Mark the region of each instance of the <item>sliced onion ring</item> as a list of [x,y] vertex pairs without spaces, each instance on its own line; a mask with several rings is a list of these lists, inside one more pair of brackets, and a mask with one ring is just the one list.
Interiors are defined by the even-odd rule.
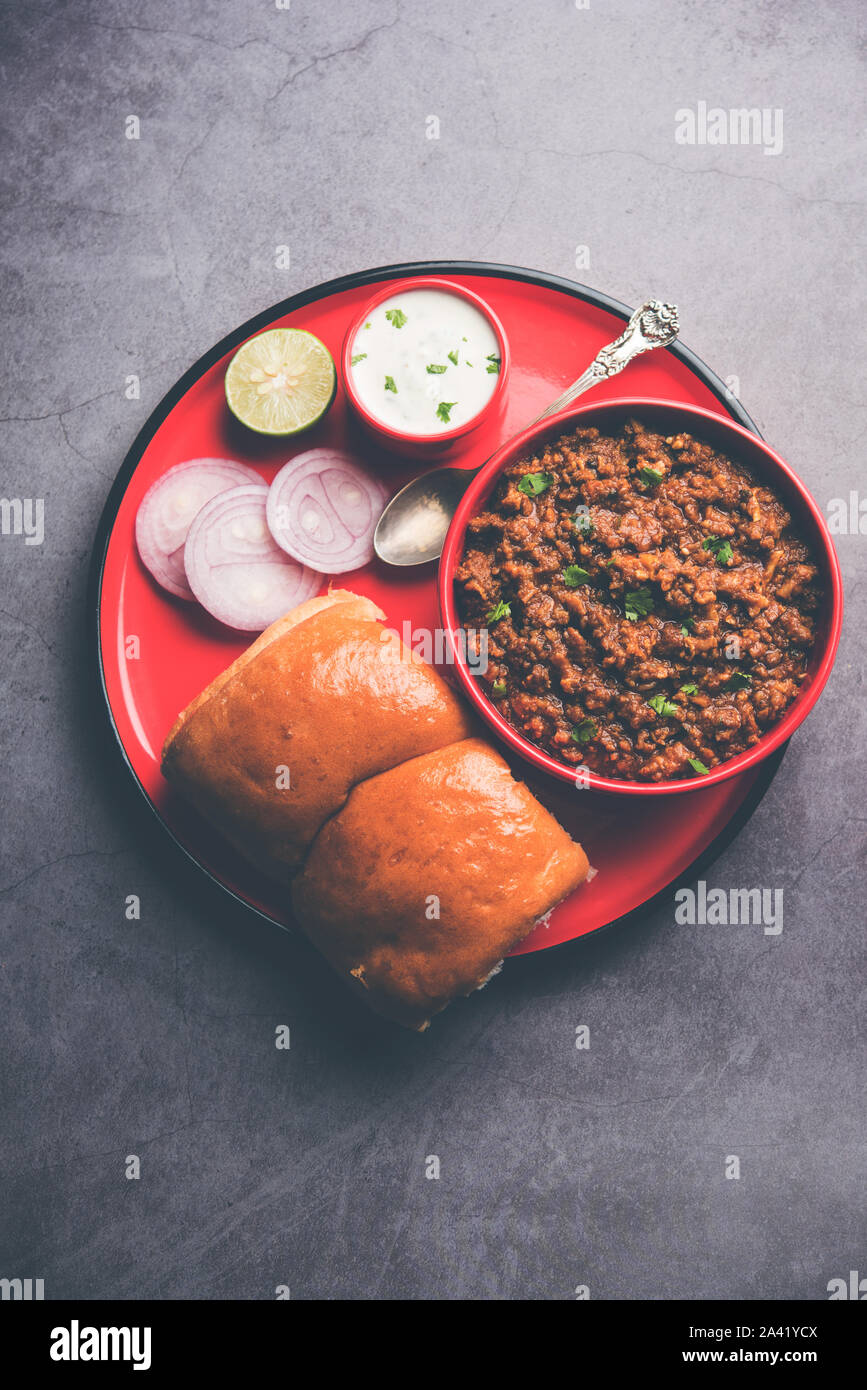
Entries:
[[294,561],[276,545],[266,523],[267,485],[260,483],[237,486],[218,495],[205,505],[191,526],[183,555],[188,582],[196,598],[210,614],[226,625],[244,631],[260,631],[320,590],[322,575]]
[[295,559],[329,574],[341,574],[367,564],[373,557],[373,534],[388,496],[387,488],[351,456],[336,449],[316,448],[296,456],[279,471],[271,486],[267,506],[268,525],[279,546]]
[[186,461],[172,467],[151,486],[139,506],[135,526],[136,543],[142,562],[161,586],[178,597],[192,601],[194,595],[188,583],[184,566],[184,547],[190,527],[200,509],[218,493],[245,483],[261,483],[260,475],[251,468],[229,459],[205,458]]

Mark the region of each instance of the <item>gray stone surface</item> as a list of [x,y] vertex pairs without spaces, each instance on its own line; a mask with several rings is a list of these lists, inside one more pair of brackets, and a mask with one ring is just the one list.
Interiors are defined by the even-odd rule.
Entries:
[[[863,295],[863,104],[855,0],[643,3],[383,0],[294,0],[285,11],[266,0],[85,0],[3,7],[3,292],[6,362],[0,435],[3,495],[46,499],[45,544],[0,537],[3,815],[0,963],[3,1020],[0,1275],[44,1277],[47,1296],[271,1299],[281,1283],[297,1298],[564,1299],[585,1283],[594,1298],[824,1298],[828,1279],[867,1266],[864,1202],[864,588],[864,536],[839,537],[849,616],[835,675],[756,815],[707,876],[713,885],[783,887],[786,927],[776,939],[753,927],[676,927],[670,903],[637,925],[513,965],[482,995],[449,1011],[425,1037],[403,1036],[349,1008],[309,949],[248,919],[181,866],[147,824],[96,734],[84,639],[85,582],[94,532],[110,483],[141,423],[181,371],[233,326],[297,289],[363,266],[449,256],[519,263],[578,278],[633,303],[651,287],[682,304],[685,341],[739,387],[760,427],[807,479],[822,505],[862,485],[865,409],[855,310]],[[784,109],[784,151],[676,144],[674,111],[698,103]],[[141,894],[142,922],[124,921],[126,894]],[[277,1024],[292,1025],[292,1051],[274,1049]],[[123,398],[126,374],[141,375],[141,400]],[[275,269],[274,247],[291,245],[291,270]],[[141,1180],[125,1180],[126,1155],[141,1155]],[[424,1179],[426,1155],[440,1156],[442,1179]],[[726,1155],[740,1156],[741,1180],[724,1179]],[[140,141],[123,138],[127,115],[141,117]],[[579,1023],[591,1027],[591,1050],[574,1049]],[[574,271],[575,246],[590,247],[590,268]],[[427,115],[440,116],[440,141],[425,140]]]

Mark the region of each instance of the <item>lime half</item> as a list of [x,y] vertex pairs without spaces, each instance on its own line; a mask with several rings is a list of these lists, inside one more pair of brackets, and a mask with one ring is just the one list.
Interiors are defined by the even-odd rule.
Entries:
[[243,424],[260,433],[279,436],[297,433],[310,427],[324,415],[332,403],[336,388],[335,364],[327,347],[310,332],[292,328],[279,328],[266,331],[252,338],[237,351],[227,369],[225,381],[226,398],[231,411]]

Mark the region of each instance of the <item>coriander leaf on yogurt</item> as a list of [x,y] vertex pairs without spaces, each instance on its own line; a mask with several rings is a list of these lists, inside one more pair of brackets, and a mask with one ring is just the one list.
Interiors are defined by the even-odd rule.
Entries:
[[351,365],[353,366],[367,357],[368,353],[359,353],[351,356]]
[[384,389],[397,394],[397,389],[393,377],[389,375],[386,375]]
[[[428,289],[404,290],[376,307],[370,329],[350,344],[350,353],[366,352],[367,360],[350,369],[359,404],[377,421],[410,436],[449,433],[466,422],[475,421],[497,390],[498,378],[486,375],[482,358],[498,350],[496,333],[484,312],[452,291]],[[480,371],[464,370],[466,356],[479,364]],[[384,385],[386,375],[390,375],[396,389]]]
[[488,373],[494,374],[498,374],[500,370],[501,362],[499,355],[495,353],[487,354],[486,360],[488,365],[486,369]]

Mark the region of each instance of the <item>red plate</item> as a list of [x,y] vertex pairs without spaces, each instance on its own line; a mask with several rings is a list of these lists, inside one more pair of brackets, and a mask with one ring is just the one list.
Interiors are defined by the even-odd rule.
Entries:
[[[258,437],[236,423],[226,407],[222,378],[231,355],[246,338],[268,327],[292,325],[310,330],[325,342],[338,362],[347,325],[380,283],[410,275],[442,275],[480,293],[501,320],[512,348],[511,376],[504,418],[473,433],[456,462],[480,463],[575,379],[603,344],[618,336],[631,310],[605,296],[562,279],[507,266],[445,262],[388,267],[338,279],[294,297],[237,329],[190,369],[153,413],[130,451],[109,496],[96,540],[91,578],[97,666],[111,726],[133,780],[168,832],[194,862],[234,897],[279,926],[292,926],[284,895],[246,865],[163,781],[159,768],[160,748],[178,712],[252,640],[222,628],[196,605],[172,598],[157,587],[139,561],[134,542],[135,511],[151,483],[174,464],[190,458],[226,456],[254,465],[268,482],[289,457],[316,444],[346,445],[365,454],[370,465],[397,488],[423,467],[393,461],[359,437],[347,411],[342,385],[326,420],[296,440],[276,442]],[[756,770],[717,786],[670,798],[608,798],[536,781],[523,763],[516,769],[584,846],[598,875],[562,904],[513,953],[520,954],[560,944],[632,914],[718,854],[754,810],[778,767],[782,752]],[[757,429],[739,403],[727,397],[723,383],[688,350],[678,345],[640,358],[627,369],[629,393],[725,409],[746,428]],[[435,631],[439,622],[434,565],[418,570],[391,569],[377,562],[338,581],[378,602],[392,627]],[[623,394],[623,378],[595,387],[598,399]]]

